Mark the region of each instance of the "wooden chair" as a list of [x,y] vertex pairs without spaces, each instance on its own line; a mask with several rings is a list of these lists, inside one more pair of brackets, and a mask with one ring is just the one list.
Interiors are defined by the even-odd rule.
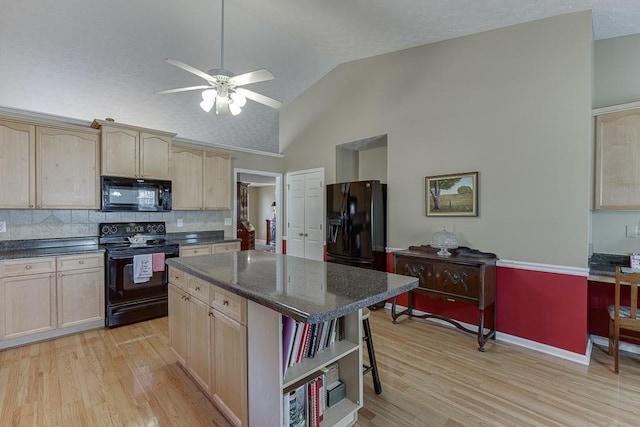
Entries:
[[[609,341],[608,352],[614,356],[615,373],[619,373],[619,344],[620,338],[625,338],[638,339],[638,336],[628,334],[629,331],[640,332],[640,317],[638,311],[638,287],[640,284],[640,273],[622,273],[620,267],[616,266],[616,272],[615,295],[614,305],[609,305],[608,310],[610,319],[609,324]],[[629,305],[621,305],[621,286],[630,286],[630,298]],[[621,330],[627,332],[621,334]]]

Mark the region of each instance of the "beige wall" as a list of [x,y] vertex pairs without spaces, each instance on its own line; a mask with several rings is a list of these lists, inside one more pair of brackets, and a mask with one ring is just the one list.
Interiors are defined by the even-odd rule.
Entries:
[[387,183],[387,147],[381,147],[377,148],[364,150],[359,151],[359,173],[358,180],[378,180],[383,183]]
[[[640,101],[640,35],[635,35],[596,41],[594,51],[594,94],[593,107],[597,108],[631,102]],[[592,225],[592,240],[594,252],[618,254],[626,254],[634,252],[640,252],[640,238],[626,238],[626,225],[635,226],[640,224],[640,211],[593,211],[591,219]]]
[[595,41],[594,50],[594,92],[593,107],[597,108],[626,103],[640,101],[640,34]]
[[[462,244],[496,253],[504,259],[582,267],[587,265],[587,243],[589,211],[589,168],[592,67],[592,33],[590,12],[580,12],[382,55],[341,65],[280,112],[280,142],[287,171],[324,167],[326,179],[335,176],[335,145],[376,135],[387,134],[389,213],[388,217],[389,245],[393,249],[429,242],[432,234],[444,226],[458,234]],[[469,171],[479,171],[479,218],[437,218],[425,216],[424,176]]]

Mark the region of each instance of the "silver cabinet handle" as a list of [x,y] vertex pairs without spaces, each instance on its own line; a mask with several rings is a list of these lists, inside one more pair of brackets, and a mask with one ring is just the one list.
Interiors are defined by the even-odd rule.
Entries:
[[79,264],[84,264],[84,260],[79,260]]
[[26,264],[25,269],[31,269],[32,268],[31,265],[27,265]]
[[223,300],[223,305],[227,306],[229,305],[229,301],[227,300]]
[[200,289],[200,286],[196,286],[195,289],[196,291],[200,291],[201,287]]

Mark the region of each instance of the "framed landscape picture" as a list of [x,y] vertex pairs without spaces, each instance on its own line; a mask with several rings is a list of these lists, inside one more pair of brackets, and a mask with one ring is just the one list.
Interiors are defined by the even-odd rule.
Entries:
[[426,216],[478,216],[478,172],[470,172],[465,173],[425,177],[426,209]]

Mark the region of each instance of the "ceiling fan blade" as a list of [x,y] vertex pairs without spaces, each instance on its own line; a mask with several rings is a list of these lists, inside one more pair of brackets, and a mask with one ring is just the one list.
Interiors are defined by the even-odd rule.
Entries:
[[169,59],[165,59],[166,62],[170,64],[180,68],[184,70],[200,77],[208,81],[215,81],[215,78],[206,73],[191,66],[180,61]]
[[229,81],[237,86],[246,85],[274,79],[274,75],[269,71],[265,69],[261,69],[232,77]]
[[160,91],[154,92],[157,94],[167,94],[181,92],[194,90],[211,88],[213,86],[207,85],[200,85],[198,86],[186,87],[167,90]]
[[247,98],[275,109],[279,109],[282,105],[282,103],[272,98],[266,96],[247,89],[241,88],[237,88],[236,91],[241,94]]

